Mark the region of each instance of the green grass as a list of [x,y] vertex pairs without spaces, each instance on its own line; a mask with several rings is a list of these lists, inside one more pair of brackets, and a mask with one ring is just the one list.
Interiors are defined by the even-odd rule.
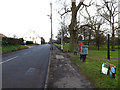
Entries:
[[2,46],[2,53],[5,53],[14,51],[22,49],[27,48],[26,46],[22,45],[9,45],[7,46]]
[[[100,52],[93,50],[89,50],[89,54],[88,55],[85,63],[84,64],[81,60],[80,62],[79,54],[78,56],[76,56],[72,54],[70,54],[71,56],[71,58],[80,69],[88,79],[92,82],[93,82],[94,86],[97,88],[117,88],[118,86],[118,60],[115,54],[111,55],[117,59],[112,59],[109,61],[104,58],[106,58],[105,56],[106,52],[104,51],[98,51]],[[101,67],[103,66],[101,66],[103,62],[107,62],[115,65],[117,69],[116,74],[116,78],[115,80],[111,78],[113,77],[109,75],[104,75],[100,73]],[[114,53],[118,53],[117,51],[115,52],[111,52]]]
[[68,52],[69,50],[69,44],[65,45],[64,44],[64,48],[63,46],[65,52]]
[[[94,45],[89,45],[89,49],[92,50],[97,50],[97,47]],[[107,45],[103,45],[105,46],[102,46],[101,45],[100,50],[107,50]],[[115,49],[116,50],[118,50],[118,46],[116,44]],[[110,45],[110,50],[112,50],[111,47]]]
[[60,48],[61,46],[61,44],[56,44],[54,45]]
[[[107,59],[107,50],[105,49],[106,47],[105,45],[103,49],[102,47],[101,50],[89,49],[89,54],[87,55],[86,62],[84,62],[80,61],[80,59],[79,55],[73,55],[73,53],[66,53],[69,54],[71,56],[71,60],[73,60],[78,67],[87,78],[88,79],[92,82],[96,89],[97,88],[117,88],[118,86],[118,77],[120,77],[120,75],[118,73],[118,50],[114,51],[110,51],[111,59],[109,62]],[[115,80],[113,79],[111,75],[105,75],[100,73],[101,67],[102,69],[102,64],[103,62],[107,62],[111,64],[114,64],[115,65],[117,69],[116,68],[117,72],[116,70],[116,76]],[[66,47],[68,48],[67,45]]]
[[[64,52],[68,52],[69,50],[69,44],[67,44],[63,46]],[[61,48],[61,44],[54,44],[58,47]]]

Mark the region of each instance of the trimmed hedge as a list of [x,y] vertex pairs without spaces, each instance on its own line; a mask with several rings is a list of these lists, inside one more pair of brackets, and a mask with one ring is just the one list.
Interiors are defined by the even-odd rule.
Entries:
[[31,41],[26,41],[26,45],[33,44],[33,42]]
[[3,37],[2,40],[2,45],[6,46],[7,45],[23,45],[23,38],[18,39],[14,38]]

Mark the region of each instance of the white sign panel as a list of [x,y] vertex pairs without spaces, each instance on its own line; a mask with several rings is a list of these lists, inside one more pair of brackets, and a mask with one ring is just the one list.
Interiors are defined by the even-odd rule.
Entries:
[[104,67],[102,67],[102,73],[106,75],[107,75],[108,72],[108,68]]

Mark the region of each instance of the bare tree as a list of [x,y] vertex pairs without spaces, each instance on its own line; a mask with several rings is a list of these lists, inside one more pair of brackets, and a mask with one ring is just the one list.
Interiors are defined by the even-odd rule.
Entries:
[[[94,33],[92,28],[92,29],[90,24],[85,24],[80,26],[78,34],[79,36],[83,36],[83,37],[79,37],[82,38],[82,40],[84,40],[84,42],[88,42],[86,44],[88,44],[89,46],[90,42],[91,42],[91,37],[93,37],[94,34],[93,33]],[[79,39],[79,38],[78,39]],[[83,39],[84,38],[84,39]]]
[[87,7],[91,6],[91,1],[93,0],[90,1],[89,5],[85,5],[84,2],[86,0],[80,0],[79,4],[77,6],[76,4],[76,0],[71,0],[72,8],[71,7],[72,12],[72,16],[70,26],[69,24],[70,38],[70,51],[74,51],[77,44],[77,35],[78,37],[77,32],[77,28],[76,30],[77,26],[77,16],[78,10],[79,10],[81,6],[86,6]]
[[76,31],[77,32],[76,28],[77,22],[77,13],[79,9],[83,4],[83,1],[80,1],[77,7],[76,4],[76,0],[72,1],[74,0],[71,0],[72,6],[71,10],[72,8],[72,15],[71,22],[69,26],[70,36],[70,51],[74,51],[77,43],[77,38],[76,35],[77,37],[76,33],[77,35]]
[[111,0],[105,1],[107,0],[102,0],[102,5],[96,5],[97,7],[98,14],[102,17],[107,21],[111,24],[110,25],[112,32],[112,39],[111,37],[112,43],[112,51],[113,51],[116,49],[114,48],[115,44],[115,30],[118,28],[114,28],[117,26],[115,26],[117,22],[118,23],[119,22],[115,21],[116,16],[120,13],[119,11],[118,13],[118,0]]
[[[91,37],[94,38],[94,41],[97,47],[98,47],[98,51],[101,44],[103,44],[103,43],[105,39],[101,38],[105,36],[104,35],[105,30],[101,30],[102,28],[101,29],[102,26],[105,22],[105,20],[98,15],[97,14],[93,16],[92,16],[88,10],[88,8],[85,8],[86,14],[86,16],[80,13],[84,18],[85,20],[84,21],[84,25],[83,25],[80,27],[85,29],[84,30],[80,29],[83,31],[86,31],[87,31],[87,34],[85,35],[88,35],[83,37],[85,38],[86,37],[88,40],[88,46],[91,40]],[[83,36],[84,34],[84,32],[83,32]]]
[[59,43],[60,45],[61,41],[61,36],[63,36],[63,44],[66,43],[68,43],[67,37],[68,39],[69,37],[68,27],[63,25],[63,27],[61,24],[61,27],[59,31],[58,32],[57,37],[56,35],[57,40]]
[[[59,3],[60,5],[62,5],[62,8],[60,10],[58,10],[58,13],[60,15],[60,31],[59,32],[61,34],[61,49],[63,50],[64,49],[64,43],[65,43],[64,38],[68,31],[68,29],[66,28],[68,26],[66,25],[66,19],[68,17],[68,14],[64,15],[64,13],[61,14],[61,12],[65,12],[66,13],[66,12],[69,12],[69,9],[67,4],[66,1],[63,1],[62,3]],[[60,2],[60,1],[57,1],[57,2]],[[64,16],[63,15],[64,15]]]
[[71,9],[67,8],[64,9],[64,13],[61,14],[60,12],[61,16],[62,16],[69,12],[71,12],[72,15],[70,16],[72,16],[71,19],[69,27],[70,37],[70,50],[72,53],[75,49],[77,44],[77,37],[78,39],[77,30],[78,30],[77,27],[77,14],[81,7],[83,6],[84,8],[84,6],[89,7],[91,5],[91,1],[93,0],[90,1],[89,5],[84,4],[84,1],[86,0],[80,0],[78,4],[77,5],[76,0],[71,0],[71,7],[72,5]]

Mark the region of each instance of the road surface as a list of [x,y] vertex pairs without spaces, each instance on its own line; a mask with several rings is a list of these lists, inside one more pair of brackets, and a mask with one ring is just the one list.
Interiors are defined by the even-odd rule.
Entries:
[[43,45],[34,47],[31,48],[18,51],[6,54],[5,53],[2,57],[2,62],[0,62],[1,65],[2,63],[2,87],[5,88],[44,88],[46,78],[47,74],[48,65],[50,52],[50,46],[49,44],[45,44],[47,45]]

